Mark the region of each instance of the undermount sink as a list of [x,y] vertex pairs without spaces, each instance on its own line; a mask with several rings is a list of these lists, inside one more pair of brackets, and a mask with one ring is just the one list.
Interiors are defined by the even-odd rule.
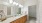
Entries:
[[18,15],[13,15],[16,17],[21,16],[21,14],[16,14]]

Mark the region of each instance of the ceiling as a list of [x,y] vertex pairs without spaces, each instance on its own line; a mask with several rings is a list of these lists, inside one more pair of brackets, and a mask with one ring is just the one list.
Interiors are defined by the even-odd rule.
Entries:
[[[38,0],[12,0],[14,3],[14,1],[24,6],[25,5],[35,5],[37,1]],[[0,3],[4,2],[8,2],[8,4],[10,0],[0,0]]]

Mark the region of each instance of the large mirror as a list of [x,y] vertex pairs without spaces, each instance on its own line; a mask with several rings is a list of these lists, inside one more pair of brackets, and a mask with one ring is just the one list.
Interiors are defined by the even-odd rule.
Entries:
[[18,7],[20,6],[13,6],[15,7],[11,7],[11,14],[14,15],[21,14],[21,8]]
[[15,6],[9,7],[8,5],[7,10],[7,15],[14,15],[21,14],[21,8],[19,6]]
[[18,7],[17,14],[21,14],[21,9],[22,8]]
[[11,7],[7,7],[7,15],[11,15]]

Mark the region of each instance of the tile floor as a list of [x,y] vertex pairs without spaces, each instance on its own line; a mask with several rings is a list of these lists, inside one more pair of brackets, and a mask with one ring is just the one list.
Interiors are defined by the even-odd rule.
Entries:
[[34,18],[30,18],[30,20],[25,23],[36,23],[36,19]]

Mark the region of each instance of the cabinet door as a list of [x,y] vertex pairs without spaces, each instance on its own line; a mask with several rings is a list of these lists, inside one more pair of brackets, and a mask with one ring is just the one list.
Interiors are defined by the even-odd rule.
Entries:
[[25,23],[27,20],[27,16],[24,16]]
[[12,23],[16,23],[16,19],[15,21],[9,22]]
[[14,23],[14,21],[13,21],[9,23]]
[[22,22],[23,18],[21,16],[20,21],[20,23],[24,23]]
[[18,19],[17,18],[16,23],[20,23],[20,19]]
[[24,16],[22,22],[25,23],[27,20],[27,16]]
[[23,18],[23,23],[25,23],[25,15]]

